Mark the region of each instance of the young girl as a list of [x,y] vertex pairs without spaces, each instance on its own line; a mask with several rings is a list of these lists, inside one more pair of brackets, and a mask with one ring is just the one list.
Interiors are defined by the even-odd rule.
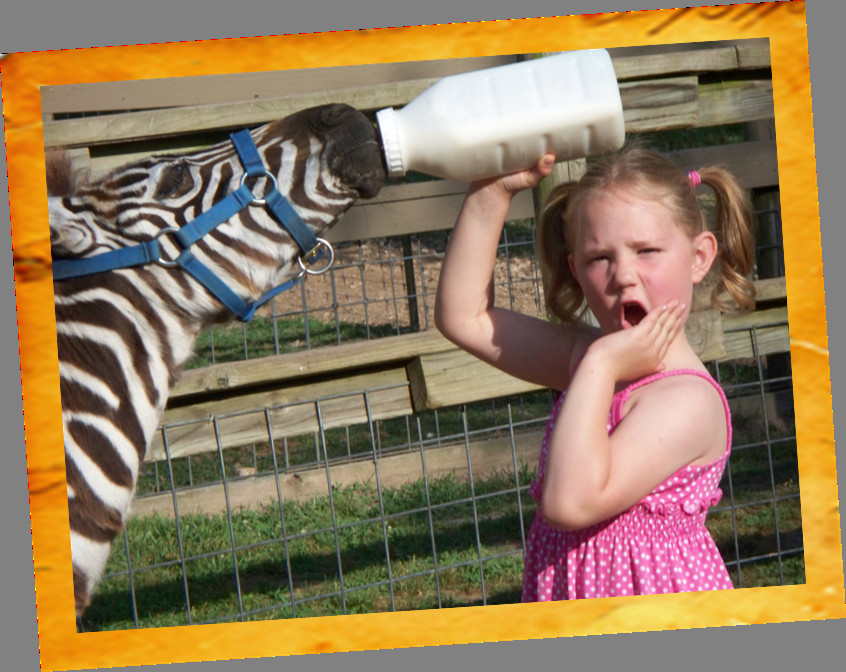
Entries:
[[[542,446],[538,475],[529,490],[540,506],[528,535],[522,599],[535,601],[732,588],[728,572],[704,523],[708,508],[720,499],[719,483],[730,450],[731,428],[727,400],[688,342],[684,329],[695,285],[702,282],[716,261],[719,277],[711,298],[727,291],[743,311],[754,306],[754,286],[747,278],[754,257],[751,218],[742,190],[728,173],[714,166],[685,174],[658,154],[635,147],[596,163],[576,185],[561,185],[552,192],[539,224],[539,256],[547,275],[547,307],[561,322],[545,321],[494,306],[492,279],[497,246],[511,197],[521,189],[534,187],[552,168],[554,156],[544,156],[533,169],[471,184],[447,249],[436,301],[436,325],[449,339],[476,356],[517,377],[552,389],[565,390],[554,407]],[[694,190],[701,183],[712,187],[717,198],[716,235],[708,230]],[[599,324],[598,330],[582,322],[585,303]]]

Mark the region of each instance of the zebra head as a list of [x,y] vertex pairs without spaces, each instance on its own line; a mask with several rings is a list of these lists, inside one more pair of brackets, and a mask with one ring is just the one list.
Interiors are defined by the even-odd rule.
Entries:
[[[199,152],[183,155],[157,155],[119,169],[94,182],[79,186],[70,193],[48,199],[53,260],[94,256],[159,238],[162,264],[151,264],[135,272],[143,274],[147,282],[164,285],[175,282],[184,288],[187,281],[167,262],[176,259],[183,249],[173,235],[245,182],[245,170],[232,142],[226,141]],[[334,224],[359,197],[370,198],[379,193],[385,174],[374,125],[356,109],[339,103],[307,109],[258,128],[249,133],[268,174],[246,182],[257,200],[274,184],[309,231],[316,236]],[[233,215],[191,246],[191,253],[220,276],[245,301],[255,300],[270,288],[297,273],[300,251],[288,231],[268,209],[256,204]],[[203,324],[221,319],[225,310],[209,295],[194,302],[193,313]]]

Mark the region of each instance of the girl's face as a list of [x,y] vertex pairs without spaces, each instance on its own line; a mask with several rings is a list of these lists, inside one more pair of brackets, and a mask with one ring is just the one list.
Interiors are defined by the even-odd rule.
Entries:
[[716,240],[710,232],[703,232],[691,239],[674,220],[670,210],[659,201],[644,198],[629,189],[617,188],[593,196],[584,206],[574,237],[573,252],[568,259],[571,270],[583,290],[587,303],[605,334],[637,325],[648,312],[675,299],[689,307],[691,303],[693,286],[704,278],[716,255]]

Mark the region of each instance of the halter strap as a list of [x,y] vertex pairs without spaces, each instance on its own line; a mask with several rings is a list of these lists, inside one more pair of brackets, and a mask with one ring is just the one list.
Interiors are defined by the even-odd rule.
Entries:
[[[181,267],[218,298],[227,309],[243,321],[249,321],[259,307],[278,294],[294,286],[307,274],[321,274],[328,270],[335,258],[332,249],[327,241],[317,238],[278,189],[274,176],[266,168],[248,130],[244,129],[229,135],[246,172],[239,188],[179,229],[162,229],[153,240],[89,257],[55,260],[52,265],[54,282],[118,269],[144,265],[155,262],[167,267]],[[253,302],[246,302],[210,269],[195,257],[189,248],[212,230],[250,205],[266,206],[280,225],[293,239],[300,251],[298,260],[301,270],[294,278],[270,290]],[[158,238],[165,234],[173,234],[183,249],[174,261],[163,260]],[[266,176],[273,186],[263,199],[256,198],[245,182],[247,177],[254,178]],[[329,263],[317,270],[307,269],[303,263],[312,264],[322,259],[328,251]]]

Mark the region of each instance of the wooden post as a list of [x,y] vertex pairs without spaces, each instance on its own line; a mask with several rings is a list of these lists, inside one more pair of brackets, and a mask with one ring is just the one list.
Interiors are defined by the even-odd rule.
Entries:
[[[758,216],[756,245],[765,249],[756,254],[757,271],[760,279],[779,277],[784,275],[784,254],[781,230],[779,193],[775,184],[772,188],[753,196],[753,207],[757,210],[765,210],[767,214]],[[774,393],[767,398],[772,402],[767,413],[783,423],[794,416],[792,386],[788,383],[780,383],[772,387]],[[765,355],[765,374],[768,379],[779,379],[792,377],[791,355],[789,351]],[[756,141],[771,140],[775,138],[773,119],[745,123],[746,139]]]
[[401,237],[404,268],[404,272],[407,295],[407,300],[410,324],[410,328],[412,332],[416,332],[420,331],[420,322],[419,317],[414,265],[413,254],[410,235],[405,235]]

